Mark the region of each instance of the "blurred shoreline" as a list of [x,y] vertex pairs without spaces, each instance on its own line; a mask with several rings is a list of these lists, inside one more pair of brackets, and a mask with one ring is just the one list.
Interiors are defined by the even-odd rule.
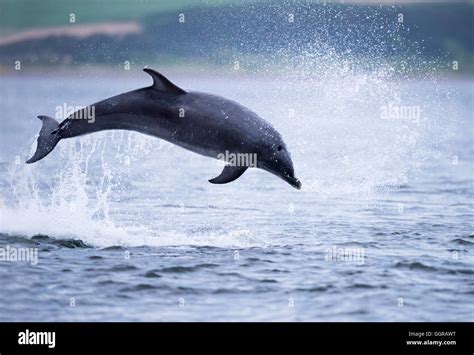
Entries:
[[[205,63],[201,66],[191,63],[167,64],[156,63],[152,64],[135,64],[131,65],[130,69],[124,69],[123,65],[108,66],[102,65],[88,65],[52,67],[50,66],[30,66],[17,70],[0,65],[0,77],[16,77],[21,78],[22,76],[53,77],[89,77],[93,78],[100,77],[112,77],[134,78],[142,72],[143,68],[148,67],[160,71],[169,75],[201,77],[217,76],[225,78],[246,78],[250,79],[255,78],[261,79],[268,78],[287,78],[289,75],[296,79],[312,78],[317,79],[322,72],[316,67],[314,73],[300,72],[290,67],[277,65],[263,69],[253,68],[242,68],[235,70],[231,64],[219,66],[213,66]],[[403,73],[396,73],[387,77],[387,79],[400,80],[408,80],[416,79],[420,81],[444,80],[463,81],[470,81],[474,80],[474,72],[465,73],[446,69],[442,70],[431,71],[429,76],[426,75],[426,71],[421,72]],[[347,76],[355,76],[361,74],[366,75],[370,74],[370,71],[361,71],[354,73],[348,72]]]
[[[469,2],[373,1],[279,3],[275,1],[217,1],[197,2],[181,0],[174,3],[165,0],[159,4],[145,1],[135,5],[118,0],[116,8],[110,9],[98,0],[79,5],[69,1],[48,0],[36,5],[32,0],[19,0],[20,7],[6,1],[0,28],[0,73],[4,75],[18,69],[41,73],[73,72],[84,71],[117,73],[117,68],[150,66],[186,72],[220,73],[230,71],[238,62],[239,70],[261,75],[266,71],[284,71],[290,69],[295,57],[302,61],[306,58],[315,63],[321,60],[367,63],[377,70],[377,64],[403,68],[395,70],[406,76],[424,75],[432,71],[435,75],[474,76],[474,4]],[[35,9],[41,20],[31,16]]]

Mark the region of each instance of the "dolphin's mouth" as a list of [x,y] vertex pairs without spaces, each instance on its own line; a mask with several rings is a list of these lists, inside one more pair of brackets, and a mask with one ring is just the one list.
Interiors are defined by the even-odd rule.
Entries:
[[302,184],[298,178],[294,177],[292,171],[291,174],[288,170],[280,171],[276,171],[268,167],[265,163],[261,163],[258,167],[263,169],[271,173],[285,181],[295,188],[299,190],[301,189],[302,185]]
[[282,174],[280,177],[287,182],[292,186],[299,190],[301,189],[302,185],[299,179],[296,178],[289,175]]

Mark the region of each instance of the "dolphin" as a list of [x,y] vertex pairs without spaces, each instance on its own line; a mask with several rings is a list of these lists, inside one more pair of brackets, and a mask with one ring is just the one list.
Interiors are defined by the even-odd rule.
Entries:
[[[37,116],[43,123],[39,134],[35,153],[26,163],[30,164],[42,159],[50,153],[61,139],[71,138],[100,131],[117,129],[134,131],[160,138],[198,154],[222,160],[227,163],[220,175],[208,181],[214,184],[224,184],[237,180],[249,167],[260,168],[277,176],[297,189],[301,189],[301,182],[295,177],[293,165],[289,152],[281,136],[271,125],[249,109],[238,103],[222,97],[206,93],[186,91],[174,84],[161,74],[154,70],[147,68],[142,69],[152,77],[153,82],[151,86],[124,93],[98,102],[73,113],[60,123],[50,116]],[[95,117],[89,117],[92,112]]]

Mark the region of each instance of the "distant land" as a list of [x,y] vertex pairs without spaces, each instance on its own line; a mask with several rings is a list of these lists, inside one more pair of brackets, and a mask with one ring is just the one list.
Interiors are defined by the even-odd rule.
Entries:
[[134,2],[118,0],[112,2],[92,0],[77,1],[67,0],[46,0],[34,2],[26,0],[1,0],[0,5],[0,71],[5,72],[13,70],[15,61],[20,60],[25,67],[34,68],[54,67],[71,68],[84,65],[115,66],[128,61],[134,63],[161,63],[165,65],[199,65],[218,66],[229,65],[237,58],[251,58],[252,65],[258,65],[259,60],[278,62],[282,52],[294,51],[303,54],[306,48],[328,47],[340,56],[367,56],[387,61],[417,61],[436,62],[440,70],[450,71],[454,60],[459,66],[458,74],[474,74],[474,4],[465,1],[445,3],[418,1],[395,1],[388,4],[380,4],[373,1],[319,2],[265,2],[212,0],[202,1],[175,0],[171,1],[138,0]]

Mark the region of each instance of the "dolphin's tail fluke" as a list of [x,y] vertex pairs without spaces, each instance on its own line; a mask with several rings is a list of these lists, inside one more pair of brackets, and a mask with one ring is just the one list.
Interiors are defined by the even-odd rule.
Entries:
[[58,133],[53,133],[58,127],[59,123],[53,118],[46,116],[37,116],[42,122],[42,127],[40,131],[39,136],[37,140],[37,146],[36,151],[30,159],[25,162],[28,164],[33,163],[42,159],[50,153],[54,148],[57,144],[61,138]]

